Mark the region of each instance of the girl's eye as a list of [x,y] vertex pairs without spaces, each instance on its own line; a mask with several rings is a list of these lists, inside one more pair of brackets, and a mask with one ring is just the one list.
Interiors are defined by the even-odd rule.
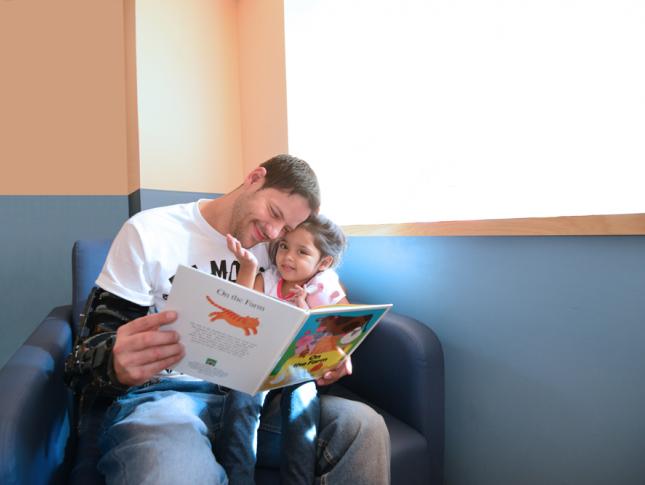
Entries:
[[284,242],[280,242],[282,243],[279,243],[279,249],[286,249],[287,247],[287,246]]

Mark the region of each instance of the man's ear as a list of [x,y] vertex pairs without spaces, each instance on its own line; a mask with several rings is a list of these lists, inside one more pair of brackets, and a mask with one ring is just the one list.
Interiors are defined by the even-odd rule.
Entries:
[[266,175],[266,170],[264,167],[258,166],[247,175],[244,180],[243,184],[247,186],[251,186],[260,183],[260,187],[264,182],[264,178]]
[[318,271],[323,271],[331,267],[334,261],[334,260],[332,256],[324,256],[318,264]]

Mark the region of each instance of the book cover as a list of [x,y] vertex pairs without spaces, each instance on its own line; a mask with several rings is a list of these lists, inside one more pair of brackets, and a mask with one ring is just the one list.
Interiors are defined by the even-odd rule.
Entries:
[[298,331],[261,387],[262,391],[319,378],[327,371],[334,368],[344,359],[351,354],[371,331],[392,305],[343,305],[312,309]]
[[280,387],[318,377],[327,370],[334,367],[360,343],[392,305],[357,305],[324,307],[311,310],[303,309],[209,274],[184,266],[179,266],[165,309],[177,311],[178,320],[164,328],[177,331],[186,350],[186,356],[175,366],[175,370],[234,389],[253,394],[261,390]]

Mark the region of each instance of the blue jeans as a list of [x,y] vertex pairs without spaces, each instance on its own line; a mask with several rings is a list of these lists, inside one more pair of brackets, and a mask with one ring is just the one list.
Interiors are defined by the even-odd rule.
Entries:
[[[107,484],[147,484],[161,485],[192,484],[226,485],[228,481],[225,471],[215,458],[213,448],[221,434],[223,410],[226,394],[219,386],[203,381],[182,381],[168,379],[152,386],[135,388],[112,404],[108,410],[100,442],[102,456],[98,466],[101,473],[105,475]],[[390,471],[389,436],[382,418],[367,405],[329,395],[320,395],[320,423],[316,452],[315,483],[322,485],[363,484],[388,485]],[[281,431],[281,414],[278,400],[274,399],[265,406],[258,433],[257,462],[261,467],[280,467]]]
[[[312,485],[314,481],[314,474],[316,462],[316,440],[320,417],[319,402],[315,383],[311,381],[302,384],[287,387],[278,392],[269,393],[269,399],[280,399],[280,405],[282,421],[282,443],[280,467],[281,485]],[[216,456],[226,471],[230,485],[253,485],[256,461],[257,437],[261,412],[268,393],[259,393],[254,396],[236,391],[230,391],[226,398],[222,420],[222,431],[215,447]]]

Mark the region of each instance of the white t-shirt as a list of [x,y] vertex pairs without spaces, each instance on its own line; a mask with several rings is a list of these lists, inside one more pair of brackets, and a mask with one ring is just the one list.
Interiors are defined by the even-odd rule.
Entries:
[[[136,214],[125,223],[114,240],[103,268],[96,282],[98,286],[122,298],[143,306],[153,306],[155,311],[162,311],[172,284],[172,280],[180,263],[205,272],[236,282],[239,264],[233,254],[228,250],[225,237],[208,224],[199,211],[201,201],[150,209]],[[256,255],[261,270],[270,266],[266,244],[260,244],[250,250]]]

